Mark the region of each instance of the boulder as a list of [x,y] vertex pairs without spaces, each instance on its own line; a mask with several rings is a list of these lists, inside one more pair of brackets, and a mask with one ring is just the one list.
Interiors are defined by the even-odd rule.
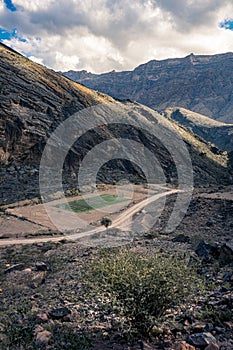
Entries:
[[178,235],[172,239],[173,242],[182,243],[190,243],[191,241],[190,237],[186,235],[182,234],[180,234]]
[[233,262],[233,241],[230,241],[221,246],[220,251],[220,255],[219,257],[220,261],[226,264]]
[[24,268],[24,264],[20,263],[19,264],[15,264],[7,268],[4,272],[5,274],[15,271],[22,271]]
[[216,339],[212,334],[208,332],[203,332],[205,333],[200,333],[192,334],[187,338],[187,342],[191,345],[195,347],[198,347],[202,349],[205,349],[208,345],[217,343]]
[[184,341],[183,341],[180,343],[175,345],[175,350],[195,350],[195,347],[194,347],[186,342]]
[[36,319],[38,323],[46,323],[48,321],[48,317],[46,313],[41,313],[37,315]]
[[196,249],[195,248],[195,252],[199,257],[203,257],[207,258],[211,252],[214,247],[211,244],[207,243],[203,240],[198,244],[198,245]]
[[37,333],[36,336],[36,349],[41,349],[46,350],[50,339],[51,337],[51,332],[47,331],[48,330],[44,330],[42,331]]
[[206,350],[219,350],[219,346],[216,344],[212,343],[208,345],[205,349]]
[[52,310],[48,312],[49,316],[53,319],[61,319],[71,314],[71,311],[66,307],[59,307],[61,308],[57,308]]
[[49,270],[49,266],[44,262],[36,262],[35,267],[37,271],[47,271]]

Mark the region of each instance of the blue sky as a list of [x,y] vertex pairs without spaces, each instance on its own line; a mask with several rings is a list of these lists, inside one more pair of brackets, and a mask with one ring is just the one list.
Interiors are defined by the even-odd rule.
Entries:
[[[17,29],[15,28],[12,29],[12,31],[7,30],[3,28],[0,28],[0,41],[7,40],[11,40],[13,38],[17,38]],[[16,7],[14,5],[11,0],[4,0],[5,5],[8,11],[14,12],[16,11]]]
[[84,0],[0,0],[0,41],[1,41],[36,61],[56,70],[83,69],[96,73],[114,70],[127,70],[153,59],[162,59],[176,57],[183,57],[191,53],[198,54],[212,54],[233,51],[233,0],[175,0]]
[[4,0],[5,6],[6,4],[7,9],[13,12],[16,11],[16,7],[15,6],[12,2],[11,0]]
[[17,37],[17,32],[15,28],[12,32],[7,31],[4,29],[0,28],[0,38],[2,41],[6,39],[6,40],[10,40],[15,37]]
[[225,29],[232,30],[233,32],[233,19],[228,19],[224,20],[224,21],[220,23],[220,27]]
[[[5,39],[6,40],[10,41],[15,38],[16,39],[22,42],[26,42],[26,39],[20,37],[18,34],[17,28],[13,28],[12,30],[8,30],[0,27],[0,40],[2,43]],[[12,0],[4,0],[4,3],[7,10],[13,12],[17,11],[17,9],[13,3]]]
[[6,40],[10,42],[13,39],[15,39],[21,42],[26,42],[26,39],[23,38],[19,36],[18,35],[17,29],[15,28],[11,31],[6,30],[2,28],[0,28],[0,41],[3,42]]

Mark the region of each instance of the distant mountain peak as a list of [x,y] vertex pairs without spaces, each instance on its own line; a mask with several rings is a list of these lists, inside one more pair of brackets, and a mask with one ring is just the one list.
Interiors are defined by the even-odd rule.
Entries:
[[181,58],[171,58],[163,60],[152,60],[147,63],[138,66],[133,71],[117,72],[112,72],[101,74],[95,74],[82,72],[63,72],[64,75],[91,88],[105,93],[113,97],[120,99],[130,99],[144,104],[156,110],[161,111],[168,107],[179,106],[196,112],[220,121],[228,123],[233,123],[233,52],[211,55],[197,55],[191,52],[188,56]]

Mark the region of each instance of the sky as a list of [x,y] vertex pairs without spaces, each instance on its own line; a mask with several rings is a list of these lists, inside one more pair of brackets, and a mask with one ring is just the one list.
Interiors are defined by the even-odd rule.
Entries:
[[31,59],[46,66],[58,71],[79,70],[85,70],[95,73],[111,71],[131,70],[141,64],[153,59],[159,60],[169,58],[186,56],[191,53],[198,54],[213,54],[233,51],[233,0],[228,0],[0,0],[0,41],[22,53]]

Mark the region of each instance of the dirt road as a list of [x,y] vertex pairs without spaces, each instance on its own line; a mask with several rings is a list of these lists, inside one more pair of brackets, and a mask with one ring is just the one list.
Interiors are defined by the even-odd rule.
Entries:
[[[31,244],[36,243],[53,242],[57,242],[63,239],[74,240],[84,237],[92,235],[96,233],[100,233],[105,231],[105,227],[101,226],[102,227],[95,228],[87,231],[79,232],[64,236],[48,237],[31,238],[17,239],[4,239],[0,240],[0,246],[6,246],[20,244]],[[173,189],[172,190],[161,192],[163,193],[158,193],[150,197],[145,199],[124,211],[119,217],[112,222],[111,228],[115,228],[120,229],[125,228],[126,225],[130,223],[134,215],[140,211],[149,204],[163,197],[179,192],[179,190]]]

